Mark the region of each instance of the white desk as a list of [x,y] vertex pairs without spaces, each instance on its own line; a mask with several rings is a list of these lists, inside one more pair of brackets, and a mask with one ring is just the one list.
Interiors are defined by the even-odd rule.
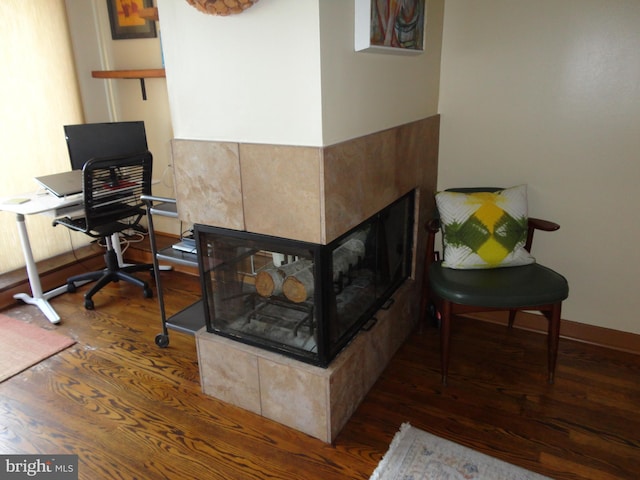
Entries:
[[[0,210],[16,214],[16,219],[28,277],[31,289],[31,296],[25,293],[14,294],[14,298],[19,299],[28,304],[35,305],[41,310],[51,323],[58,324],[60,317],[47,300],[67,291],[68,286],[64,285],[48,292],[43,292],[39,276],[31,247],[25,222],[25,215],[41,214],[53,217],[67,215],[72,211],[84,212],[82,205],[82,193],[62,198],[46,193],[39,192],[13,196],[0,199]],[[23,203],[11,203],[16,199],[29,199]]]

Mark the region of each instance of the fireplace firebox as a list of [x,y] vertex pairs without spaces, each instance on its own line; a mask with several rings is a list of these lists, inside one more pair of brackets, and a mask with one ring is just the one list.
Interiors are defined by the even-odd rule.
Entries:
[[207,331],[325,368],[361,328],[366,328],[376,310],[385,307],[394,292],[410,274],[414,217],[414,193],[410,192],[337,239],[324,245],[204,225],[195,225],[205,317]]

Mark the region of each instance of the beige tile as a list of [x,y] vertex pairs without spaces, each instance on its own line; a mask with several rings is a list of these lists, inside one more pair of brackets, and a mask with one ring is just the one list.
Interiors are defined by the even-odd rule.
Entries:
[[173,139],[174,173],[180,218],[187,221],[324,244],[328,243],[360,223],[411,189],[421,188],[420,211],[432,212],[437,175],[439,120],[438,115],[324,148],[274,145],[243,144]]
[[289,146],[242,144],[240,148],[240,162],[241,166],[246,227],[248,231],[280,237],[317,243],[321,243],[320,199],[320,166],[321,152],[318,148]]
[[261,414],[260,386],[257,356],[246,349],[242,349],[239,343],[202,330],[196,334],[202,388],[203,392],[218,399],[258,414]]
[[[425,235],[422,226],[434,209],[434,195],[437,181],[438,145],[440,117],[436,115],[428,118],[324,148],[323,160],[325,244],[341,235],[406,193],[414,189],[418,190],[416,245],[424,245]],[[418,278],[422,279],[423,248],[418,248],[414,261],[418,271]]]
[[[376,313],[377,324],[370,330],[368,352],[364,369],[364,378],[375,381],[387,366],[388,362],[393,356],[415,326],[417,318],[417,306],[419,299],[416,295],[415,284],[414,280],[409,279],[393,294],[394,304],[387,310],[381,310]],[[368,388],[374,384],[372,382]]]
[[[382,373],[393,353],[390,347],[389,335],[395,330],[400,330],[395,323],[398,319],[396,315],[391,316],[388,312],[376,312],[377,324],[368,332],[367,339],[367,354],[364,359],[364,364],[362,372],[363,381],[370,382],[367,387],[370,388],[378,377]],[[397,308],[392,309],[394,314]]]
[[245,230],[238,147],[237,143],[228,143],[174,139],[172,143],[173,164],[178,212],[180,219],[188,223],[198,223],[240,230]]
[[294,366],[275,362],[263,358],[259,360],[262,415],[268,418],[328,442],[328,417],[329,413],[328,392],[328,379],[327,372],[318,368],[318,375],[310,373],[308,369],[299,369]]
[[415,282],[408,280],[398,291],[395,302],[389,310],[377,312],[378,322],[369,332],[360,332],[336,358],[327,369],[316,367],[276,353],[264,350],[209,333],[203,330],[196,334],[203,390],[206,394],[253,412],[329,443],[334,440],[373,385],[399,347],[415,325]]
[[365,377],[365,371],[368,342],[366,333],[361,332],[351,343],[334,361],[331,366],[332,370],[330,381],[330,424],[331,436],[330,441],[334,440],[337,435],[351,417],[366,394],[368,381]]
[[325,224],[327,243],[359,224],[416,186],[417,178],[417,161],[412,152],[400,154],[397,129],[391,129],[324,148],[324,159]]

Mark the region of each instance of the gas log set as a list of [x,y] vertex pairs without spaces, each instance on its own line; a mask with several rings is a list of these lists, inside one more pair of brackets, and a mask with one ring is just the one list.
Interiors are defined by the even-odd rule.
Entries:
[[207,331],[283,354],[324,368],[385,303],[410,274],[414,210],[414,194],[410,192],[350,231],[328,244],[323,245],[203,225],[195,225]]
[[[257,293],[266,298],[276,295],[283,295],[293,303],[302,303],[313,296],[315,284],[313,262],[307,259],[299,259],[287,264],[282,264],[277,267],[273,264],[261,271],[257,272],[255,284]],[[368,231],[361,231],[334,250],[332,255],[333,267],[333,284],[341,284],[344,277],[365,259],[365,243]]]

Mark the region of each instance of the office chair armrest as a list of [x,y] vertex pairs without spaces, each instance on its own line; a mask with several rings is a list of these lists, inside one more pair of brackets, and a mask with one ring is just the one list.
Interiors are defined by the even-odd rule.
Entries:
[[142,201],[149,202],[170,203],[176,203],[176,199],[175,198],[163,197],[151,195],[144,194],[140,197]]

